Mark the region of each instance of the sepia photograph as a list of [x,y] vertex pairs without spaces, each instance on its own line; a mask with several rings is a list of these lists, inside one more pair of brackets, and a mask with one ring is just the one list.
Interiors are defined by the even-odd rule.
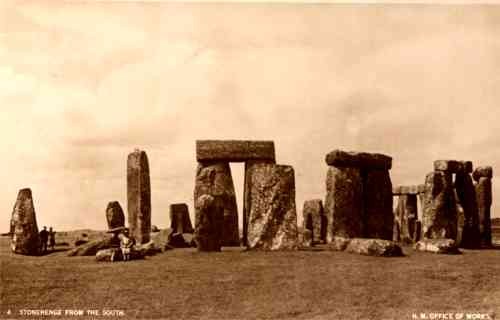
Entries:
[[6,0],[0,2],[0,264],[0,319],[146,319],[449,320],[500,320],[500,194],[496,174],[500,169],[500,2],[288,1],[112,1]]

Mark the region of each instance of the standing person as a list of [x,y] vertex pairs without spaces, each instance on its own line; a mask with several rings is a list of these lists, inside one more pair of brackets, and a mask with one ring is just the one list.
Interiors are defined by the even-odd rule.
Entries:
[[128,237],[127,233],[126,231],[119,234],[118,237],[120,240],[120,248],[122,252],[123,258],[124,261],[128,261],[130,260],[130,256],[131,250],[134,244],[134,242],[132,238]]
[[43,253],[46,253],[47,251],[48,233],[48,232],[45,225],[43,228],[43,230],[41,230],[39,234],[41,243],[41,247],[40,251]]
[[49,239],[49,246],[51,249],[51,251],[54,251],[55,243],[55,236],[56,232],[55,231],[54,232],[52,227],[49,227],[48,237]]

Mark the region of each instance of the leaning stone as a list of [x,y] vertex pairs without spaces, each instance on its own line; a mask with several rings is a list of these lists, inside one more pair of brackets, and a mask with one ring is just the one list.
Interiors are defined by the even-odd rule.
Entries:
[[392,239],[395,241],[401,241],[407,243],[413,242],[415,222],[418,218],[417,213],[417,195],[413,194],[405,194],[399,196],[395,214],[395,220],[398,225],[399,235],[399,239]]
[[491,179],[493,176],[493,171],[491,166],[481,166],[483,167],[478,167],[474,170],[473,175],[473,179],[476,181],[480,181],[478,180],[482,177]]
[[475,189],[472,179],[469,173],[463,172],[457,172],[455,179],[455,188],[458,201],[462,209],[462,212],[459,211],[458,231],[457,243],[464,248],[480,248],[479,219],[479,215]]
[[275,150],[273,141],[256,141],[234,140],[196,140],[196,156],[198,162],[214,161],[233,162],[241,162],[251,160],[268,160],[275,161]]
[[339,150],[334,150],[326,155],[325,161],[329,166],[342,167],[349,167],[369,169],[378,170],[390,170],[392,166],[392,158],[386,155],[382,154],[375,153],[355,152],[350,152]]
[[220,251],[221,249],[223,223],[224,217],[223,207],[221,199],[210,195],[205,194],[198,197],[195,201],[196,216],[195,223],[195,241],[199,252],[200,251]]
[[326,184],[327,191],[325,203],[325,214],[327,218],[327,242],[330,243],[334,237],[341,237],[346,238],[361,237],[363,234],[363,184],[360,170],[356,168],[351,168],[345,167],[339,168],[330,166],[327,173]]
[[370,170],[365,173],[363,181],[364,227],[363,237],[368,238],[375,238],[387,240],[392,240],[394,218],[393,207],[392,184],[388,170]]
[[350,240],[344,252],[355,253],[365,255],[376,256],[391,257],[395,257],[404,256],[403,252],[400,246],[395,243],[391,241],[380,239],[355,238]]
[[171,228],[173,233],[193,233],[194,231],[191,222],[189,214],[189,210],[187,204],[183,203],[179,203],[175,204],[171,204],[169,208],[170,209],[169,213],[171,224],[170,228]]
[[298,248],[298,238],[297,217],[295,203],[295,184],[294,171],[291,166],[270,164],[259,164],[252,167],[253,173],[250,175],[251,179],[248,184],[252,187],[249,191],[250,195],[247,242],[248,249],[271,250],[293,250]]
[[312,239],[313,243],[326,243],[326,219],[323,208],[322,200],[318,199],[314,199],[312,200],[308,200],[304,202],[303,211],[303,228],[311,231],[312,235]]
[[426,177],[426,191],[424,195],[424,204],[422,222],[422,237],[425,239],[442,239],[447,238],[452,239],[456,239],[457,231],[457,215],[455,197],[452,181],[452,174],[448,171],[436,171],[429,173]]
[[12,214],[11,221],[12,234],[11,235],[11,249],[14,253],[26,255],[38,255],[40,248],[40,242],[34,206],[32,197],[32,193],[30,189],[23,189],[19,191]]
[[451,239],[423,239],[416,243],[414,247],[415,251],[420,251],[436,253],[443,254],[459,254],[461,253],[458,248],[455,241]]
[[106,216],[108,227],[108,229],[112,229],[125,226],[125,217],[122,209],[118,201],[112,201],[114,202],[109,202],[107,207],[106,210]]
[[477,182],[475,186],[476,195],[476,199],[478,207],[479,219],[479,229],[481,245],[489,248],[492,244],[491,227],[491,216],[492,194],[492,183],[490,178],[484,177],[480,177]]
[[199,163],[197,169],[194,193],[194,199],[197,199],[200,195],[208,194],[220,199],[223,209],[224,223],[222,231],[222,246],[239,246],[238,212],[234,186],[231,174],[229,163],[225,162],[211,162],[209,163]]
[[151,224],[151,194],[148,158],[144,151],[137,150],[128,155],[127,168],[127,188],[128,210],[128,220],[130,231],[130,235],[135,239],[138,244],[149,242],[150,238]]

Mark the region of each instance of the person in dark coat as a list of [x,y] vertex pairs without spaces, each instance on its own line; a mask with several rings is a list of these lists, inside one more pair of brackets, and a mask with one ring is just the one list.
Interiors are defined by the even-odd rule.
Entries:
[[43,253],[46,253],[47,251],[48,233],[48,232],[45,225],[43,228],[44,229],[40,231],[39,235],[41,244],[41,249],[39,250]]
[[48,234],[49,246],[51,249],[51,251],[54,251],[55,243],[55,236],[56,232],[55,231],[54,232],[52,227],[50,227],[49,230]]

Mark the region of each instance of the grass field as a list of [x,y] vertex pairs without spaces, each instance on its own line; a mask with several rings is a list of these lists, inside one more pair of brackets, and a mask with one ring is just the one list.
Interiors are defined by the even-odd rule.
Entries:
[[[102,316],[102,309],[119,309],[125,314],[116,318],[222,319],[412,319],[412,312],[477,312],[500,315],[500,250],[464,250],[463,255],[439,255],[413,252],[410,248],[405,248],[406,258],[378,258],[323,250],[288,252],[242,252],[238,248],[218,253],[198,253],[193,249],[176,249],[139,261],[108,263],[96,263],[93,257],[67,257],[64,251],[40,257],[30,257],[11,254],[8,247],[9,238],[0,237],[1,276],[0,319],[8,318],[7,311],[11,312],[10,317],[19,317],[20,309],[100,309],[99,319],[114,318]],[[63,319],[65,315],[49,317],[23,317],[31,319]]]

